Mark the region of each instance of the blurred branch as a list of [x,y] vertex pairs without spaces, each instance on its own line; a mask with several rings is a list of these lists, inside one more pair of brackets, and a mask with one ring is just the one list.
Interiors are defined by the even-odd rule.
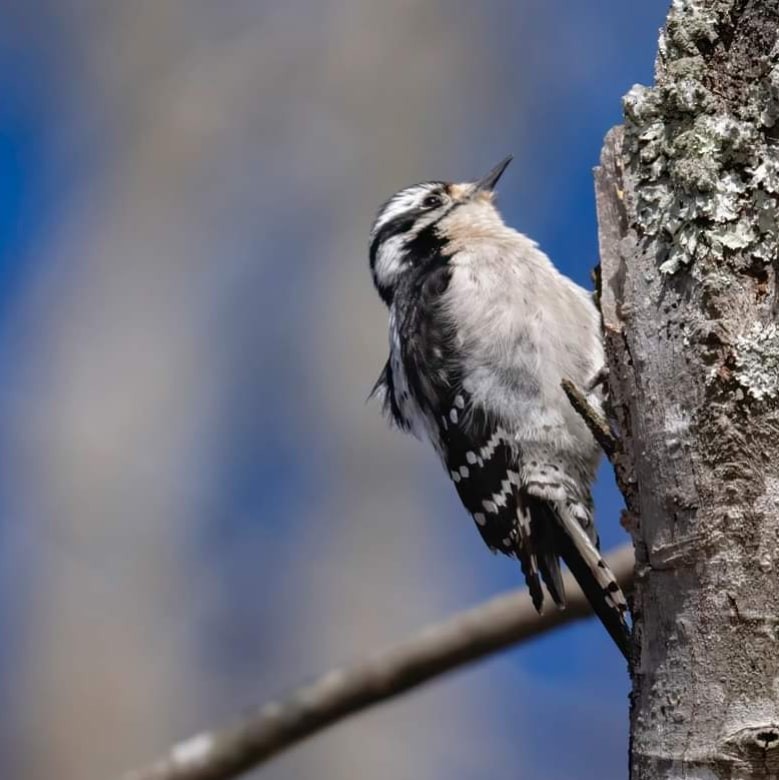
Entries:
[[[535,611],[525,590],[516,591],[496,598],[422,631],[412,638],[379,652],[350,667],[330,671],[311,684],[299,689],[286,699],[270,703],[231,726],[200,734],[173,747],[167,756],[151,767],[127,773],[122,780],[227,780],[258,766],[276,754],[351,714],[398,695],[456,668],[590,614],[590,605],[568,572],[564,582],[568,596],[566,610],[550,610],[541,616]],[[624,589],[632,587],[634,558],[632,548],[626,545],[608,556],[607,560]]]

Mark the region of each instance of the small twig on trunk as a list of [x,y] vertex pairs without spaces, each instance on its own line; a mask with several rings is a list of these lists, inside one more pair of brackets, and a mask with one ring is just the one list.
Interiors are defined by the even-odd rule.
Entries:
[[[167,756],[151,767],[127,773],[122,780],[228,780],[258,766],[285,749],[354,713],[414,688],[447,672],[487,656],[499,650],[590,614],[589,603],[568,572],[564,579],[568,607],[563,610],[551,609],[541,615],[535,611],[525,589],[496,598],[424,630],[412,638],[375,654],[353,666],[331,671],[283,700],[270,703],[231,726],[203,733],[173,747]],[[632,587],[634,562],[632,547],[625,546],[606,559],[624,589]]]
[[575,411],[580,415],[612,464],[617,450],[617,440],[610,428],[606,419],[593,408],[582,391],[572,382],[567,379],[563,379],[561,385]]

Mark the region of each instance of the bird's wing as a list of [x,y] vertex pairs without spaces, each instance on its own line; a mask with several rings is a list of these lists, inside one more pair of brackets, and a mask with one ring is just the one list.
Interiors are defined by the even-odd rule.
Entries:
[[473,517],[483,539],[491,549],[516,557],[519,561],[535,607],[540,610],[543,602],[537,558],[530,526],[530,516],[519,492],[520,477],[516,449],[511,436],[499,423],[490,419],[480,408],[472,406],[466,391],[453,392],[440,409],[441,449],[446,467],[463,504]]
[[398,401],[396,383],[390,360],[388,360],[370,393],[369,398],[375,398],[381,403],[383,413],[389,421],[400,429],[406,431],[410,430],[410,423],[403,413]]
[[425,421],[425,427],[451,478],[464,505],[473,518],[483,539],[491,549],[519,559],[534,605],[540,610],[543,599],[537,560],[532,545],[529,514],[519,499],[519,471],[516,449],[507,428],[496,418],[472,402],[471,394],[464,388],[460,351],[456,348],[457,336],[452,323],[437,304],[449,284],[450,268],[443,264],[436,272],[427,276],[414,305],[398,320],[402,357],[401,362],[408,389]]

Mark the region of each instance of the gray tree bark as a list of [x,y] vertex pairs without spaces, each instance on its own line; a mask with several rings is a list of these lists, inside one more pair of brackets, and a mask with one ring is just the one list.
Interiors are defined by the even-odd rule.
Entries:
[[596,176],[602,271],[601,303],[606,331],[613,417],[622,436],[616,466],[638,559],[634,608],[636,629],[631,716],[631,777],[635,780],[666,778],[746,778],[779,776],[779,365],[777,211],[779,192],[779,4],[778,0],[675,0],[660,38],[655,87],[633,87],[624,100],[625,124],[608,135]]

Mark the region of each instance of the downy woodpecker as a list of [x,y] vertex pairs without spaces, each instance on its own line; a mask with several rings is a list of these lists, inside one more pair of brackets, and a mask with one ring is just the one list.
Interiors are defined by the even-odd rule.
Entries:
[[[402,429],[430,440],[487,546],[519,560],[536,610],[543,607],[542,579],[557,606],[565,605],[559,558],[565,561],[620,650],[628,657],[627,605],[623,593],[599,552],[590,491],[600,449],[560,387],[564,377],[586,387],[605,364],[598,313],[589,293],[561,274],[532,240],[504,224],[494,202],[494,187],[511,160],[509,156],[478,181],[456,184],[430,180],[399,191],[381,207],[371,232],[370,265],[376,289],[389,310],[389,358],[374,389],[391,421]],[[599,410],[602,399],[592,392],[590,402]]]

